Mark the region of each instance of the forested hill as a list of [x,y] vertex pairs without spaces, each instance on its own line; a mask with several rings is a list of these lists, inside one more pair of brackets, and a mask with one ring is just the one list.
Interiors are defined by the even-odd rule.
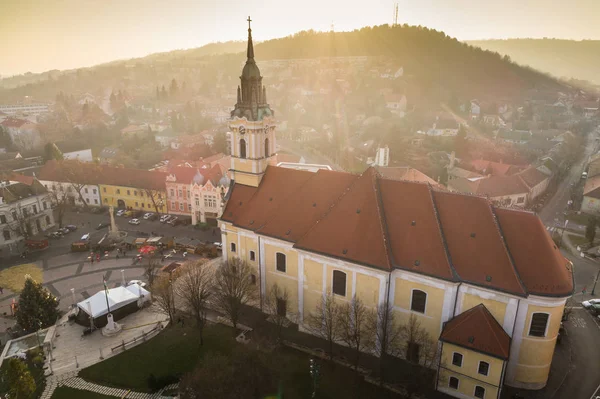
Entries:
[[[485,51],[454,39],[441,32],[425,28],[405,25],[392,27],[384,25],[346,32],[323,32],[305,31],[284,38],[269,40],[255,45],[255,54],[258,62],[273,59],[285,59],[346,56],[379,56],[392,68],[402,66],[409,77],[411,87],[433,102],[457,98],[466,101],[472,98],[496,100],[500,98],[518,100],[530,89],[545,91],[567,90],[558,81],[530,68],[522,67],[494,52]],[[94,89],[115,87],[122,84],[152,87],[169,82],[177,70],[184,70],[196,76],[207,84],[215,84],[210,73],[238,74],[244,55],[245,41],[223,43],[217,43],[194,49],[155,54],[143,58],[124,61],[118,61],[94,67],[42,75],[26,75],[25,87],[14,88],[16,76],[8,82],[0,81],[0,86],[11,90],[0,90],[0,97],[17,98],[23,95],[52,98],[60,91],[71,92],[78,90],[88,91]],[[373,62],[374,67],[382,64]]]
[[325,56],[389,56],[395,58],[407,73],[414,75],[423,87],[436,86],[443,90],[471,95],[475,97],[492,96],[517,96],[530,89],[559,89],[561,85],[553,79],[539,72],[517,65],[499,54],[468,45],[446,35],[442,32],[426,28],[406,25],[393,27],[383,25],[346,32],[302,32],[288,37],[266,41],[256,46],[255,53],[258,59],[305,58]]
[[521,64],[530,66],[558,77],[562,77],[586,80],[600,85],[600,40],[586,40],[582,41],[551,39],[510,39],[508,40],[495,40],[471,41],[467,43],[492,51],[509,55],[511,59]]

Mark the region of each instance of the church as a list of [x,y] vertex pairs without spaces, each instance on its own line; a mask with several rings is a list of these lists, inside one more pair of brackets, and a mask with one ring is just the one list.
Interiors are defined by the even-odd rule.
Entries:
[[[396,321],[406,322],[412,315],[437,343],[441,351],[436,384],[438,390],[459,398],[499,398],[503,384],[528,389],[540,389],[546,385],[565,303],[573,291],[572,265],[561,254],[538,217],[530,212],[495,207],[486,198],[447,192],[425,183],[386,178],[370,167],[360,175],[326,170],[314,172],[269,166],[269,159],[274,156],[276,123],[254,54],[251,32],[249,25],[247,56],[230,121],[232,186],[220,221],[224,260],[239,257],[252,267],[261,297],[260,308],[269,289],[274,284],[286,289],[300,329],[306,332],[305,324],[324,294],[332,293],[339,302],[350,301],[355,295],[372,310],[385,303],[393,305]],[[419,348],[412,347],[411,356],[419,356]]]

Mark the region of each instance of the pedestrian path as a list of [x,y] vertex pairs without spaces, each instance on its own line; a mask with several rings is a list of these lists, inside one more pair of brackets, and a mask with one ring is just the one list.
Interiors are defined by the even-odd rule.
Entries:
[[51,399],[55,389],[60,386],[64,386],[76,389],[94,392],[99,394],[121,398],[140,399],[153,399],[172,398],[169,396],[162,396],[163,392],[175,389],[178,387],[178,383],[172,384],[164,388],[157,392],[152,394],[104,386],[86,381],[78,376],[76,371],[70,373],[48,378],[46,388],[42,394],[40,399]]

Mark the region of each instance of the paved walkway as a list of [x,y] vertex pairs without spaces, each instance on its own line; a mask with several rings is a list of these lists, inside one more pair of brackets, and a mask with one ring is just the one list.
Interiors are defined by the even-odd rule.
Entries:
[[72,388],[120,398],[141,399],[149,399],[172,398],[169,396],[162,396],[163,392],[175,389],[178,387],[178,383],[172,384],[155,393],[151,394],[104,386],[89,382],[77,376],[77,371],[58,376],[53,376],[48,378],[46,388],[42,394],[40,399],[50,399],[57,387],[64,386]]

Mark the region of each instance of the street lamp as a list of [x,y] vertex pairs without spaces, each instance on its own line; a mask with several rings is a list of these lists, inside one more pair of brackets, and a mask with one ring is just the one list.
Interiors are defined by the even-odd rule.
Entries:
[[312,357],[310,360],[310,364],[309,368],[310,370],[310,374],[312,378],[313,390],[311,397],[314,398],[316,397],[316,393],[318,385],[320,378],[320,366]]

